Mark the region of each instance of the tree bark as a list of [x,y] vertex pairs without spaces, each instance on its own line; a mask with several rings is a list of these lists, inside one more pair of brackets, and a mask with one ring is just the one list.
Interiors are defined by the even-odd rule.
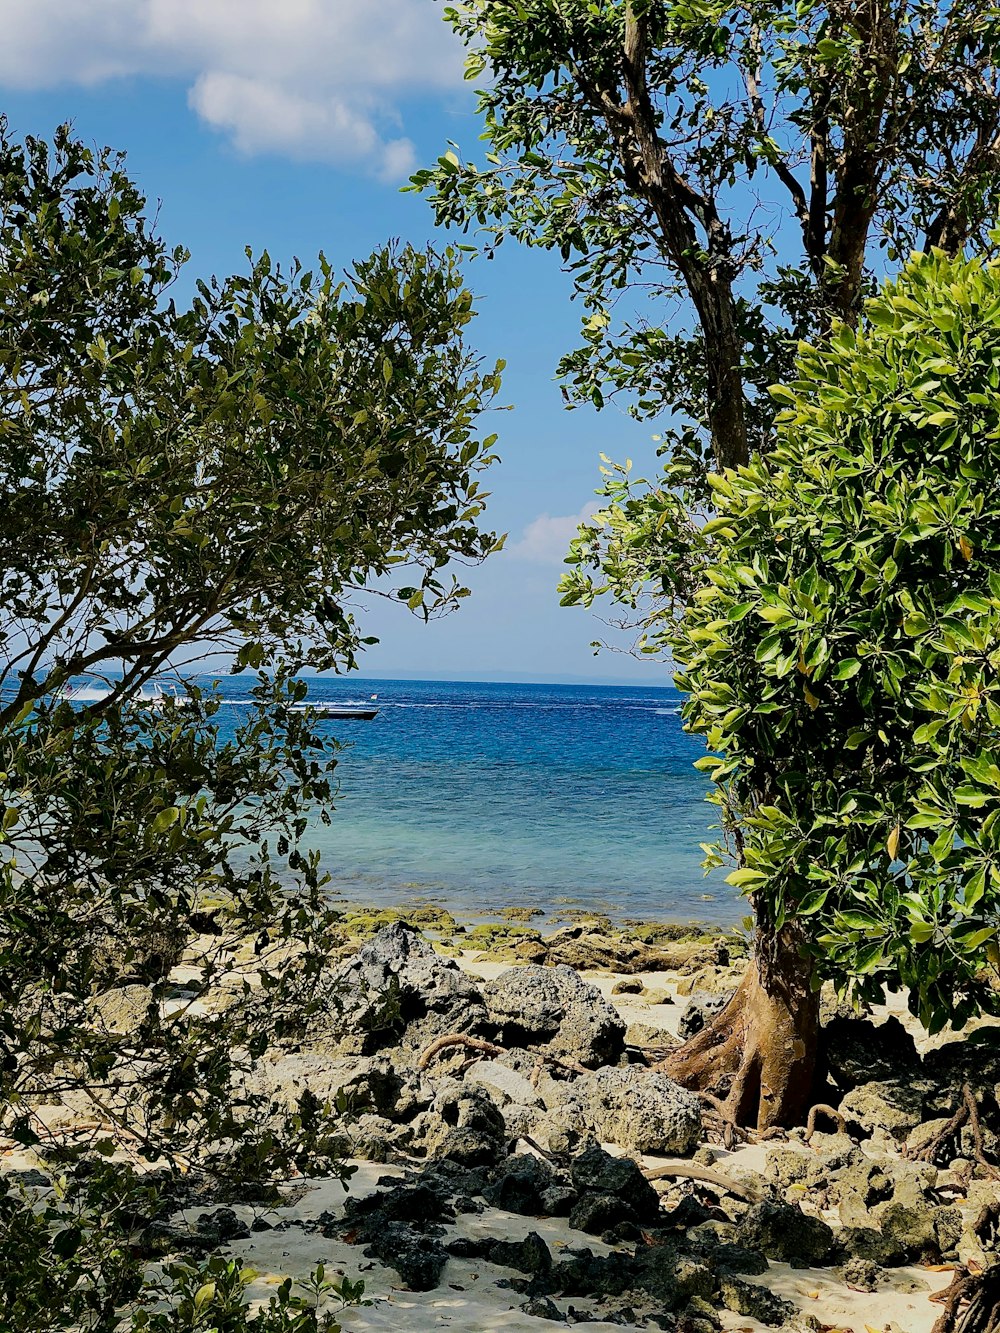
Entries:
[[819,996],[811,987],[812,963],[801,951],[802,937],[794,926],[786,926],[776,934],[759,929],[748,970],[732,999],[696,1036],[668,1057],[661,1067],[675,1080],[689,1089],[713,1093],[722,1100],[725,1114],[736,1124],[761,1130],[803,1122],[813,1099],[819,1028]]
[[[720,471],[749,461],[742,362],[743,340],[739,332],[734,288],[733,239],[729,228],[718,212],[715,200],[681,176],[659,134],[656,116],[648,89],[646,14],[639,15],[628,5],[622,63],[628,102],[618,107],[606,94],[600,103],[617,142],[621,163],[630,184],[650,205],[662,238],[663,248],[683,278],[697,312],[703,334],[708,384],[707,411],[716,465]],[[705,234],[700,240],[695,223]]]

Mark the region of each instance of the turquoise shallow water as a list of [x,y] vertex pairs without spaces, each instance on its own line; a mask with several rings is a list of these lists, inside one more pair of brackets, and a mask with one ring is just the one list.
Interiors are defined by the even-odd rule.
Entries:
[[[354,901],[389,905],[423,896],[467,915],[485,914],[507,906],[538,906],[551,913],[572,906],[635,917],[732,923],[744,915],[740,900],[719,874],[704,879],[699,844],[709,838],[715,809],[704,802],[705,780],[691,766],[704,748],[680,730],[679,696],[671,689],[368,680],[354,678],[310,681],[310,698],[365,704],[376,693],[380,715],[372,722],[326,722],[335,736],[351,743],[339,761],[340,794],[330,828],[315,823],[308,842],[320,848],[335,891]],[[234,692],[239,682],[229,680],[225,692]]]

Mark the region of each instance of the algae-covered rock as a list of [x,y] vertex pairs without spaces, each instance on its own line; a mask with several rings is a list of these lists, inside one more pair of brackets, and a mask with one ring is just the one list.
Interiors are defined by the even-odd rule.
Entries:
[[484,957],[523,964],[544,964],[548,956],[547,946],[542,942],[540,931],[510,922],[480,924],[467,931],[463,943],[465,948],[479,950]]
[[367,940],[383,928],[401,923],[415,930],[428,931],[447,936],[454,934],[459,928],[454,916],[446,909],[428,904],[404,904],[399,906],[376,909],[372,908],[360,908],[347,911],[339,923],[340,927],[347,936]]
[[483,984],[482,991],[490,1021],[496,1028],[502,1045],[524,1045],[543,1044],[551,1051],[591,1068],[617,1059],[623,1051],[625,1026],[614,1008],[595,987],[586,982],[568,967],[547,968],[527,966],[506,971],[494,980]]
[[725,965],[729,960],[728,943],[720,936],[697,935],[669,942],[648,943],[631,932],[614,931],[609,924],[588,922],[563,928],[544,938],[550,965],[566,965],[580,971],[607,971],[633,974],[642,972],[661,971],[689,972],[704,968]]
[[781,1328],[794,1318],[796,1310],[793,1304],[760,1285],[732,1275],[722,1275],[719,1284],[720,1292],[725,1308],[739,1314],[753,1318],[770,1327]]

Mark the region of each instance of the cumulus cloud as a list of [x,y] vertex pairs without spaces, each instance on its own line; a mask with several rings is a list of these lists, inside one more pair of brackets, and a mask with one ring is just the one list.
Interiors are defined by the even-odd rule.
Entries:
[[575,536],[579,525],[597,512],[600,506],[595,502],[585,504],[578,514],[554,517],[544,512],[527,525],[519,541],[506,548],[508,554],[513,558],[538,564],[553,565],[562,563],[565,559],[570,543]]
[[38,89],[75,84],[90,87],[129,75],[187,79],[191,108],[243,153],[276,152],[300,158],[355,165],[384,177],[398,180],[412,165],[412,146],[399,131],[399,99],[460,85],[462,52],[443,20],[436,0],[88,0],[0,0],[0,85],[21,89]]

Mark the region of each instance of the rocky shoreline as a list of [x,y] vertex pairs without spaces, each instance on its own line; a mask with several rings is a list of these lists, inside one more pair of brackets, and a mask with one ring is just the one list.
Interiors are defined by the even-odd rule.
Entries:
[[[425,911],[346,918],[343,948],[302,1003],[273,1014],[281,1039],[235,1096],[264,1093],[275,1115],[307,1105],[337,1104],[343,1155],[360,1166],[346,1193],[336,1182],[297,1180],[277,1200],[191,1201],[160,1228],[178,1252],[223,1247],[265,1271],[250,1295],[267,1293],[267,1272],[301,1275],[319,1258],[365,1280],[374,1305],[342,1314],[343,1328],[545,1328],[544,1321],[705,1333],[724,1328],[929,1333],[942,1307],[934,1302],[958,1265],[985,1268],[995,1262],[1000,1208],[1000,1043],[994,1026],[954,1039],[920,1040],[898,1011],[858,1016],[825,1004],[823,1109],[809,1130],[721,1144],[705,1106],[654,1066],[735,988],[745,952],[739,937],[674,927],[637,927],[628,935],[604,922],[575,922],[547,935],[518,920],[463,932],[447,914]],[[268,1001],[254,986],[269,960],[235,941],[217,983],[192,1001],[208,1009]],[[94,1020],[113,1026],[142,1003],[139,985],[106,992]],[[73,1107],[52,1108],[52,1121],[72,1124]],[[172,974],[180,990],[191,973],[183,958]],[[188,961],[218,939],[189,942]]]

